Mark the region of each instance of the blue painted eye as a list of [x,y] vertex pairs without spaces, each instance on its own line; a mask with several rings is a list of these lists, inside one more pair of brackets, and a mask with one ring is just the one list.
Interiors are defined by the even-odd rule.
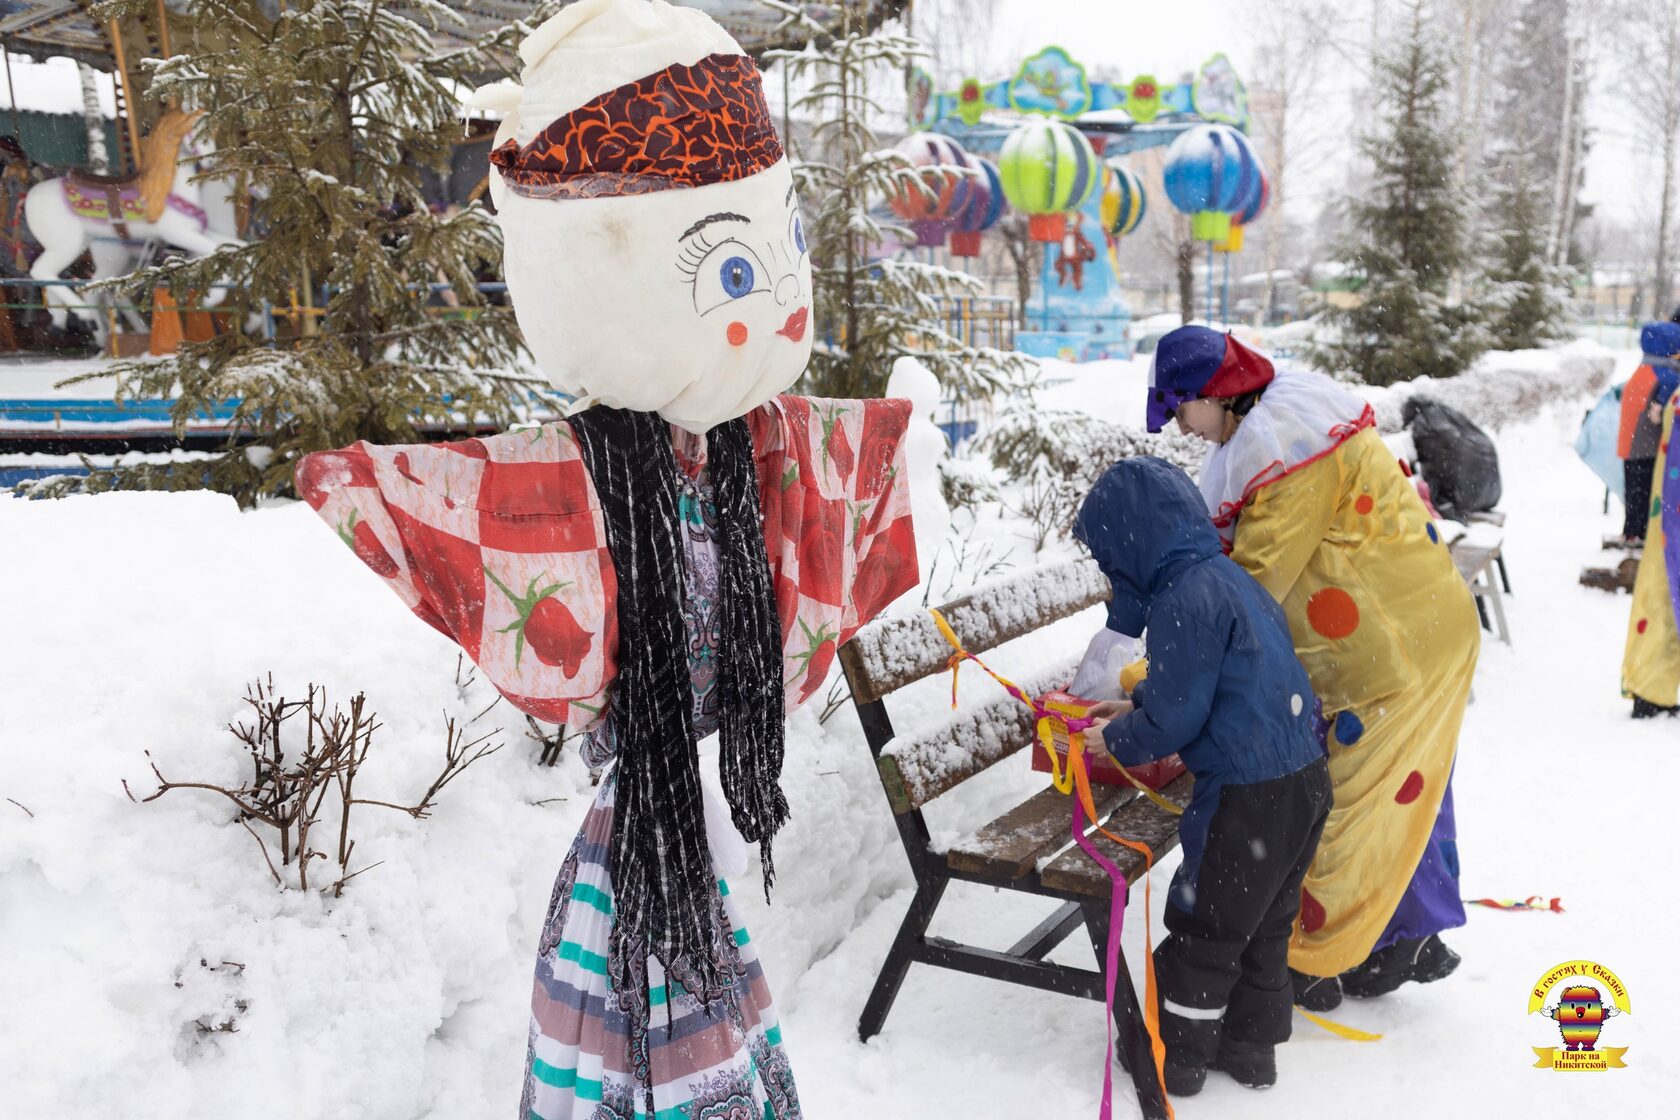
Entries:
[[794,220],[794,240],[797,251],[802,254],[807,251],[807,246],[801,219],[797,215]]
[[741,298],[754,290],[754,271],[752,266],[745,258],[738,256],[731,256],[724,261],[720,270],[720,279],[724,292],[732,299]]

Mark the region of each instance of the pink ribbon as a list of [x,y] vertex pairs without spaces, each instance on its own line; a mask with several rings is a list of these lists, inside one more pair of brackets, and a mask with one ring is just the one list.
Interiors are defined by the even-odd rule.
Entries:
[[1100,1120],[1111,1120],[1112,1112],[1113,1032],[1114,1028],[1113,1012],[1120,951],[1120,943],[1130,886],[1117,866],[1097,849],[1085,836],[1086,819],[1080,797],[1073,797],[1072,836],[1077,845],[1108,874],[1112,883],[1109,928],[1105,951],[1106,1033],[1104,1082],[1099,1115]]

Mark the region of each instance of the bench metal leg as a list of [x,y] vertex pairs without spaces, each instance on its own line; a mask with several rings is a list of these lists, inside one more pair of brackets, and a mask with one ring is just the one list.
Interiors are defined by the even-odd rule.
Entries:
[[1077,902],[1068,902],[1060,907],[1008,950],[1008,954],[1030,960],[1041,960],[1084,922],[1082,905]]
[[1473,597],[1480,621],[1481,628],[1491,632],[1492,628],[1481,589],[1473,583],[1471,588]]
[[1502,551],[1495,554],[1495,559],[1504,593],[1508,595],[1513,593]]
[[1503,599],[1498,586],[1493,583],[1491,572],[1484,571],[1484,577],[1487,582],[1487,596],[1490,601],[1497,626],[1497,633],[1500,640],[1509,646],[1512,642],[1503,604]]
[[[1145,1120],[1165,1120],[1168,1115],[1163,1092],[1156,1073],[1150,1039],[1122,951],[1118,961],[1114,1015],[1117,1031],[1116,1049],[1123,1068],[1131,1074],[1140,1109]],[[1105,900],[1083,903],[1085,922],[1100,971],[1105,967],[1108,935],[1108,905]]]
[[865,1042],[880,1031],[891,1008],[949,881],[945,875],[931,875],[919,883],[908,911],[894,940],[860,1018],[859,1037]]

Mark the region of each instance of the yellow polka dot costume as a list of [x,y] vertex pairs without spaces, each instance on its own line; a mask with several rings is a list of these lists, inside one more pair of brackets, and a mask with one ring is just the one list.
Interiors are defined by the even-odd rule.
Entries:
[[1303,907],[1291,944],[1290,966],[1311,975],[1335,975],[1363,962],[1392,916],[1427,845],[1451,770],[1481,638],[1472,600],[1421,500],[1374,429],[1366,427],[1322,457],[1254,490],[1235,521],[1232,554],[1285,608],[1295,645],[1331,725],[1328,746],[1334,794],[1332,811],[1303,889]]
[[1625,698],[1639,698],[1663,707],[1680,703],[1680,634],[1676,625],[1676,609],[1668,567],[1668,544],[1663,519],[1665,484],[1674,487],[1668,476],[1676,459],[1670,447],[1674,430],[1677,394],[1665,406],[1662,436],[1655,467],[1653,493],[1644,547],[1634,588],[1622,674],[1622,691]]

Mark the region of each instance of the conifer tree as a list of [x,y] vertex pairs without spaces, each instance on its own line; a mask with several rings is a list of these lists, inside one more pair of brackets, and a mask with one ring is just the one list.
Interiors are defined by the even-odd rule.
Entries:
[[1373,170],[1369,186],[1344,204],[1349,232],[1338,253],[1349,266],[1359,299],[1357,305],[1327,313],[1337,338],[1314,349],[1313,360],[1327,371],[1351,371],[1372,384],[1385,385],[1426,375],[1447,376],[1463,371],[1488,347],[1481,308],[1474,301],[1454,297],[1453,286],[1473,264],[1467,236],[1465,203],[1452,184],[1454,144],[1443,104],[1449,80],[1446,55],[1428,26],[1424,2],[1412,0],[1406,33],[1393,52],[1378,61],[1374,101],[1379,107],[1379,125],[1360,145]]
[[962,397],[981,397],[1019,381],[1030,367],[1019,355],[967,345],[945,328],[947,300],[982,294],[979,282],[966,274],[912,259],[881,256],[881,247],[892,239],[911,244],[911,231],[883,211],[884,200],[904,190],[931,190],[901,152],[882,148],[874,126],[887,115],[875,94],[886,83],[901,82],[911,63],[926,53],[914,39],[870,26],[867,0],[847,0],[827,24],[806,23],[807,50],[767,52],[765,61],[780,63],[805,90],[790,108],[811,123],[807,151],[791,138],[794,175],[805,213],[813,275],[816,343],[802,388],[827,397],[879,397],[896,358],[914,354],[938,376],[946,391]]
[[[173,57],[155,64],[149,95],[204,115],[199,130],[215,147],[201,162],[201,180],[233,179],[250,201],[252,240],[200,260],[166,262],[109,283],[135,299],[163,285],[176,293],[205,292],[216,282],[232,285],[219,310],[230,312],[231,330],[161,360],[120,362],[100,374],[118,378],[118,397],[173,397],[176,431],[222,402],[234,402],[233,435],[212,460],[94,473],[79,488],[211,488],[233,494],[243,505],[290,491],[292,466],[300,455],[361,440],[417,442],[427,427],[507,423],[527,400],[533,384],[510,373],[524,351],[510,310],[489,305],[477,289],[477,270],[500,266],[500,234],[492,215],[477,202],[453,214],[432,213],[422,195],[421,167],[446,165],[451,139],[461,135],[461,93],[489,75],[508,74],[518,39],[559,5],[537,5],[529,19],[462,49],[434,50],[431,31],[461,17],[439,2],[393,6],[374,0],[294,0],[275,9],[244,0],[202,0],[191,7],[192,34]],[[272,341],[250,328],[265,309],[286,307],[297,292],[325,294],[316,314],[295,325],[295,336]],[[426,308],[436,283],[445,284],[460,306],[444,316]],[[119,0],[104,11],[151,7],[151,0]]]
[[1540,187],[1527,161],[1513,157],[1500,173],[1494,190],[1492,246],[1482,301],[1487,307],[1489,340],[1494,349],[1531,349],[1559,335],[1566,308],[1567,275],[1547,260]]

